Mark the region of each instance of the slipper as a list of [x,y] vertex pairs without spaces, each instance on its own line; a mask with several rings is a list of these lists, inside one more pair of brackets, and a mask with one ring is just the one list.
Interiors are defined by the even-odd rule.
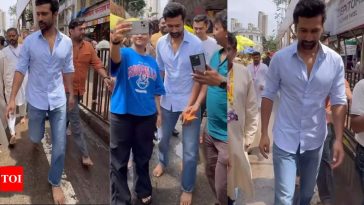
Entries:
[[150,205],[152,202],[152,196],[148,196],[144,198],[141,198],[139,199],[141,204],[146,205]]

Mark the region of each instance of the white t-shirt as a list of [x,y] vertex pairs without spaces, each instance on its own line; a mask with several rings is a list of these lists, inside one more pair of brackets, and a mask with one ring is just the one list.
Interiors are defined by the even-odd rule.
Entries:
[[[364,79],[362,79],[356,84],[353,91],[352,100],[352,104],[350,112],[353,115],[364,115]],[[355,134],[355,138],[360,145],[363,146],[364,146],[364,132],[360,132]]]
[[261,106],[261,97],[262,91],[260,87],[261,87],[262,85],[264,90],[265,82],[265,78],[268,71],[268,67],[266,64],[262,63],[261,63],[257,66],[254,65],[254,63],[252,63],[247,66],[247,67],[250,72],[254,82],[254,86],[257,99],[258,107],[259,109]]
[[216,51],[220,49],[220,47],[217,43],[215,39],[211,37],[208,37],[206,40],[202,41],[202,44],[205,52],[206,64],[210,65],[210,61],[212,56]]

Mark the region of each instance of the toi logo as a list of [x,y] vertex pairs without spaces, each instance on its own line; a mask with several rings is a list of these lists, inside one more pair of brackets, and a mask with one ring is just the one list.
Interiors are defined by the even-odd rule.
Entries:
[[0,167],[0,192],[22,192],[23,190],[23,167],[19,166],[7,166],[5,167]]

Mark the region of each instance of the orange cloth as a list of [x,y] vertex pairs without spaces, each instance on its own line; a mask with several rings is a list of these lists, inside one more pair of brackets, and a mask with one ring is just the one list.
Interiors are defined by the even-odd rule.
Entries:
[[155,47],[156,49],[156,45],[160,37],[161,37],[164,35],[160,32],[153,34],[151,37],[150,41],[154,49]]
[[[74,95],[78,95],[82,96],[84,94],[85,90],[85,84],[87,76],[89,69],[90,65],[94,70],[103,69],[105,69],[104,68],[103,64],[97,55],[95,50],[90,42],[84,41],[83,40],[79,46],[74,45],[73,48],[73,61],[75,70],[73,78],[73,85]],[[65,88],[66,92],[69,92],[69,90],[65,84]]]

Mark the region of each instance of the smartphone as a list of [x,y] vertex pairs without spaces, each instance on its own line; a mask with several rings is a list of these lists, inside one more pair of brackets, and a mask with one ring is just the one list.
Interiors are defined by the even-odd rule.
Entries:
[[190,56],[190,60],[192,67],[193,72],[199,71],[200,72],[204,72],[206,69],[206,62],[205,58],[204,53],[199,54]]
[[132,30],[131,30],[127,33],[130,35],[145,34],[149,34],[149,23],[147,21],[143,20],[140,20],[136,21],[131,21],[132,25]]

